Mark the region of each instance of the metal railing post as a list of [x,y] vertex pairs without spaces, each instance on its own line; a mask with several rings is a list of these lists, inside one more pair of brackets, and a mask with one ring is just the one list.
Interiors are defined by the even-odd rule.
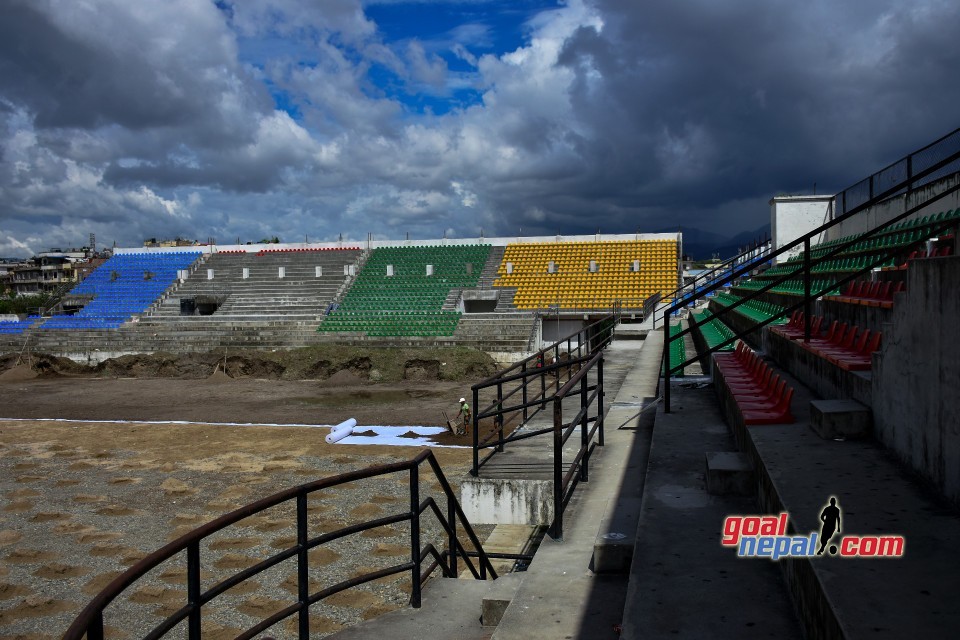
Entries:
[[563,502],[562,489],[562,399],[554,397],[554,427],[553,431],[554,475],[554,501],[554,519],[551,536],[557,540],[562,540],[563,530],[563,521],[562,506]]
[[557,367],[554,372],[556,377],[556,385],[554,391],[554,393],[558,392],[560,388],[561,371],[559,366],[560,362],[559,356],[560,354],[559,342],[555,347],[554,363]]
[[525,424],[528,419],[528,407],[526,406],[528,401],[528,393],[527,386],[528,382],[527,369],[527,364],[524,360],[521,371],[523,375],[522,382],[522,402],[524,406],[523,409],[523,420]]
[[546,373],[545,369],[547,365],[545,355],[542,359],[543,361],[543,365],[540,370],[539,376],[540,380],[541,392],[541,401],[540,410],[544,410],[546,403]]
[[804,240],[804,342],[809,343],[811,336],[811,299],[811,246],[809,237]]
[[298,493],[296,500],[297,536],[297,550],[298,598],[300,608],[298,615],[298,640],[309,640],[310,635],[309,616],[309,589],[307,511],[307,493]]
[[588,446],[588,412],[587,408],[588,402],[587,379],[587,375],[581,376],[580,393],[580,404],[582,413],[580,429],[581,433],[581,458],[580,479],[584,482],[588,482],[588,456],[587,452]]
[[472,398],[473,402],[472,423],[472,438],[473,442],[472,463],[471,476],[478,477],[479,472],[479,422],[478,418],[479,406],[479,389],[474,388]]
[[411,569],[412,590],[411,603],[411,608],[421,608],[421,569],[420,546],[420,521],[419,508],[420,504],[419,493],[419,466],[415,464],[410,469],[410,486],[411,550],[411,561],[413,565]]
[[200,603],[201,591],[200,568],[200,555],[199,540],[189,544],[187,548],[187,580],[188,600],[193,608],[189,613],[188,622],[188,640],[201,640],[201,610]]
[[503,410],[503,391],[502,382],[498,382],[497,387],[497,413],[496,420],[500,443],[495,450],[498,452],[503,452],[504,450],[502,442],[503,440],[503,429],[504,425]]
[[664,324],[663,330],[664,332],[664,353],[663,360],[664,364],[662,373],[664,381],[664,413],[670,413],[670,377],[669,375],[671,362],[670,353],[670,336],[669,309],[665,309],[663,318]]
[[604,446],[604,406],[603,399],[604,395],[603,384],[603,368],[604,356],[601,355],[597,364],[597,385],[598,419],[599,423],[598,430],[598,446]]
[[104,623],[102,611],[98,611],[87,630],[86,636],[88,640],[104,640]]
[[458,553],[456,544],[457,540],[456,528],[457,524],[456,517],[456,512],[453,495],[447,493],[447,518],[450,530],[448,541],[448,545],[450,561],[450,578],[457,578],[457,561]]

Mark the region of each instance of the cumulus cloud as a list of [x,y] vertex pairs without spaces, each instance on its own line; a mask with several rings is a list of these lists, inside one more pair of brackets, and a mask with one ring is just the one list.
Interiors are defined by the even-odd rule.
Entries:
[[[524,41],[512,50],[494,50],[495,28],[477,12],[445,34],[389,40],[364,9],[391,0],[302,2],[291,0],[172,0],[165,2],[9,0],[0,32],[0,254],[36,250],[46,244],[82,244],[89,232],[130,245],[152,236],[178,235],[236,241],[279,235],[286,239],[363,239],[369,231],[394,237],[496,234],[616,231],[691,226],[732,234],[767,222],[767,199],[776,192],[841,188],[956,126],[954,110],[960,88],[950,83],[960,58],[960,8],[946,0],[841,4],[820,0],[800,4],[783,0],[692,1],[574,0],[534,13],[522,29]],[[432,2],[404,3],[412,11],[430,11]],[[491,11],[504,10],[501,1],[477,3]],[[432,110],[430,100],[449,100],[448,109]],[[468,100],[453,97],[460,90],[472,91]]]

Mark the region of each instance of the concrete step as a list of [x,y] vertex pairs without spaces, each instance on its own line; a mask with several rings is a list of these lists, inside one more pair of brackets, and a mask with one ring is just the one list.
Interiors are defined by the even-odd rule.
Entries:
[[[609,504],[624,489],[633,490],[638,454],[642,448],[636,431],[629,429],[618,430],[613,427],[627,421],[634,408],[610,406],[607,415],[606,445],[596,450],[590,465],[589,481],[577,487],[565,511],[563,540],[544,539],[493,637],[497,640],[554,640],[558,638],[617,638],[616,629],[621,619],[626,582],[623,576],[597,574],[591,567],[599,524]],[[659,349],[653,345],[645,355],[636,343],[614,344],[608,349],[604,369],[604,376],[608,394],[625,403],[635,395],[651,395],[656,383],[656,363],[659,359]]]
[[501,580],[492,581],[463,580],[444,578],[434,578],[429,581],[422,592],[422,605],[419,609],[407,608],[387,613],[326,637],[335,640],[368,640],[372,638],[416,640],[456,639],[461,640],[488,640],[494,628],[482,625],[484,598],[503,599],[502,591],[516,582],[499,584]]
[[[622,622],[621,638],[632,640],[667,637],[699,639],[704,638],[802,638],[802,634],[777,567],[770,561],[739,559],[734,550],[719,544],[726,515],[756,513],[754,501],[748,497],[710,495],[704,477],[704,451],[736,451],[736,445],[728,430],[710,389],[690,390],[672,382],[672,412],[664,413],[662,404],[658,405],[643,491],[643,501]],[[663,340],[660,332],[646,338]]]
[[725,451],[721,452],[707,452],[705,456],[706,474],[706,489],[712,495],[753,495],[755,488],[755,480],[753,467],[749,457],[742,453]]
[[822,439],[853,439],[869,437],[872,433],[872,411],[862,404],[853,400],[811,400],[810,405],[810,426]]

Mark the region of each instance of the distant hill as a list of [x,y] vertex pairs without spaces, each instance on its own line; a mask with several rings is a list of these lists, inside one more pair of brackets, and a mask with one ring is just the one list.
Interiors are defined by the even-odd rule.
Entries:
[[[711,258],[716,254],[725,259],[736,255],[738,248],[748,245],[757,240],[769,236],[771,226],[767,224],[757,229],[739,233],[731,237],[726,237],[719,234],[691,227],[684,227],[680,229],[683,235],[683,253],[696,260],[703,260]],[[676,232],[676,228],[658,230],[654,233],[669,233]]]

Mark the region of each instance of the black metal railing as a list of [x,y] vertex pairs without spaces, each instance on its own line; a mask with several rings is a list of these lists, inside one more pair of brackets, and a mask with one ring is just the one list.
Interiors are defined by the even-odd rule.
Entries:
[[648,297],[644,302],[642,308],[642,319],[645,320],[649,317],[654,316],[654,323],[656,319],[654,313],[655,315],[656,306],[665,298],[661,292],[657,292]]
[[955,166],[960,158],[960,127],[937,140],[893,163],[838,193],[834,198],[834,209],[836,218],[841,218],[857,213],[878,202],[891,197],[907,193],[957,171],[960,166]]
[[[159,639],[186,620],[188,640],[200,639],[203,607],[228,590],[285,561],[295,559],[297,571],[297,601],[267,617],[236,637],[244,640],[252,638],[286,618],[298,615],[298,639],[305,640],[310,637],[310,606],[338,592],[391,575],[409,572],[411,580],[410,605],[415,608],[421,607],[421,586],[438,567],[445,577],[457,577],[458,558],[462,558],[472,575],[477,579],[498,578],[490,561],[491,557],[519,557],[508,554],[486,554],[432,452],[427,450],[410,460],[376,466],[312,482],[285,490],[240,508],[186,534],[143,559],[115,579],[86,606],[63,636],[64,640],[103,640],[105,609],[121,594],[167,560],[185,553],[187,569],[187,601],[179,609],[150,631],[144,638]],[[297,543],[204,590],[201,586],[201,542],[213,534],[273,507],[295,503]],[[378,527],[403,522],[410,522],[410,561],[349,578],[310,594],[308,551],[315,547]],[[409,474],[409,507],[406,511],[355,524],[311,537],[308,524],[308,495],[347,483],[404,472]],[[427,509],[433,513],[447,538],[447,548],[440,551],[432,543],[421,547],[421,517]],[[425,462],[431,469],[446,499],[446,514],[432,497],[420,498],[420,469]],[[469,551],[461,542],[458,532],[460,527],[474,549]],[[424,570],[421,565],[428,557],[433,562]],[[470,558],[478,558],[476,565]]]
[[[693,330],[692,326],[673,335],[669,334],[669,315],[681,307],[678,303],[664,310],[664,340],[663,369],[666,378],[701,357],[705,358],[739,339],[798,309],[804,309],[804,340],[809,342],[813,300],[830,291],[856,279],[899,254],[918,248],[929,238],[957,225],[956,219],[932,224],[921,237],[913,242],[883,251],[869,260],[865,266],[832,283],[828,290],[812,292],[812,271],[818,265],[828,261],[855,245],[885,232],[887,228],[902,221],[938,201],[960,191],[960,182],[907,209],[902,213],[864,233],[856,235],[843,242],[831,245],[825,253],[813,259],[811,251],[811,238],[842,222],[843,218],[837,218],[811,231],[792,242],[770,253],[767,258],[772,258],[798,247],[803,246],[803,258],[795,269],[778,275],[762,286],[716,312],[712,318],[717,318],[732,312],[738,307],[761,296],[783,282],[801,276],[804,281],[804,291],[796,304],[785,307],[782,315],[774,316],[753,325],[745,331],[737,332],[730,338],[714,345],[704,353],[675,366],[670,362],[669,342],[681,338]],[[670,385],[665,379],[664,390],[664,411],[670,412]],[[706,288],[696,297],[701,298],[725,285],[719,282]],[[740,277],[749,271],[749,267],[735,268],[731,278]],[[885,194],[876,198],[887,198]],[[960,157],[959,149],[955,159]],[[693,326],[698,325],[692,320]]]
[[[472,387],[473,405],[477,410],[473,416],[473,462],[471,474],[479,477],[481,468],[512,442],[553,434],[554,521],[549,533],[556,538],[562,537],[562,511],[571,490],[571,482],[575,470],[579,469],[581,482],[587,480],[589,458],[593,437],[598,434],[598,445],[603,446],[603,350],[612,340],[621,310],[616,304],[611,313],[567,336]],[[506,424],[521,420],[525,424],[552,403],[553,423],[548,427],[505,434]],[[561,451],[578,424],[581,429],[581,446],[565,470]],[[576,384],[580,384],[580,410],[570,422],[563,422],[563,400],[572,394]],[[488,435],[481,437],[481,422],[493,419],[493,428]],[[492,398],[492,402],[481,409],[479,405],[482,391]],[[587,375],[596,371],[596,382],[590,385]],[[590,416],[591,406],[596,413]]]
[[[698,299],[697,293],[705,287],[717,283],[729,283],[732,277],[733,270],[737,267],[749,264],[753,269],[769,261],[771,242],[767,241],[744,249],[736,255],[698,274],[689,282],[666,294],[655,294],[660,296],[654,304],[654,308],[650,309],[650,313],[654,313],[656,304],[663,300],[670,300],[682,307],[687,306]],[[655,315],[653,321],[653,329],[657,326]],[[647,317],[647,310],[645,305],[643,317]]]

